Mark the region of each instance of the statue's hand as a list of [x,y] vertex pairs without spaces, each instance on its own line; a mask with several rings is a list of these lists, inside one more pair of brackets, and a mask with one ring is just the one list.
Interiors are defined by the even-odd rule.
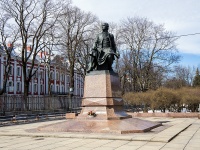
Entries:
[[120,54],[119,51],[116,51],[116,55],[118,59],[120,58]]

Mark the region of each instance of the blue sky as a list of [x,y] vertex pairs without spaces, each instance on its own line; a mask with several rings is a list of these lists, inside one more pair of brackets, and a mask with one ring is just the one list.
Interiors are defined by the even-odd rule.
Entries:
[[198,34],[191,36],[187,36],[180,38],[177,42],[177,47],[182,57],[180,64],[186,66],[190,65],[191,66],[196,66],[200,67],[200,1],[198,0],[72,0],[72,3],[81,9],[87,12],[91,12],[99,17],[100,20],[108,22],[113,22],[118,23],[119,21],[128,17],[132,17],[136,16],[145,17],[157,24],[164,24],[166,30],[175,32],[177,36],[178,35],[184,35],[198,33]]
[[193,65],[196,69],[196,67],[200,68],[200,54],[195,54],[185,53],[181,53],[180,51],[180,54],[182,58],[180,64],[180,65],[188,67],[186,66],[190,66],[193,67]]

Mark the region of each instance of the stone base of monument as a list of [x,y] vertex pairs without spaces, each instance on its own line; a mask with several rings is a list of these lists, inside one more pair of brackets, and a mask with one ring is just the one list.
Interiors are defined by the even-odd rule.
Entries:
[[60,123],[48,125],[48,126],[39,127],[38,129],[39,131],[56,132],[74,132],[93,133],[113,133],[120,134],[137,133],[141,133],[149,131],[152,129],[157,127],[161,125],[158,123],[145,120],[143,120],[136,118],[131,118],[120,120],[96,120],[92,118],[88,118],[87,120],[77,120],[77,119],[65,121]]
[[84,95],[82,103],[82,110],[81,114],[76,118],[79,119],[86,119],[88,118],[88,114],[91,112],[95,113],[95,120],[118,120],[127,118],[131,118],[123,109],[123,100],[121,97],[121,91],[119,78],[117,73],[112,72],[105,70],[101,71],[94,71],[89,74],[85,77],[84,91]]
[[101,71],[93,71],[85,76],[85,80],[84,87],[84,95],[82,103],[82,110],[80,114],[75,119],[61,123],[38,128],[41,131],[46,131],[79,132],[86,132],[109,133],[118,133],[122,134],[127,133],[134,133],[145,132],[149,131],[154,128],[162,125],[159,123],[143,120],[136,118],[130,118],[133,116],[128,115],[123,109],[123,100],[121,96],[121,91],[119,78],[117,73],[112,72],[105,70]]

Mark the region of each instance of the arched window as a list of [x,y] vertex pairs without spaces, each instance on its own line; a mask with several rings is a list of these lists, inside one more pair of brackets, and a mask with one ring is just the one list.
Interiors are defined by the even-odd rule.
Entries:
[[16,90],[17,92],[21,92],[21,83],[19,82],[17,82]]
[[13,67],[12,64],[9,68],[9,75],[13,75]]
[[35,94],[37,91],[37,84],[34,84],[34,88],[33,89]]
[[19,67],[17,67],[17,76],[21,76],[21,68]]
[[56,80],[59,80],[59,73],[57,71],[56,76]]
[[42,70],[40,73],[40,78],[43,79],[44,78],[44,74]]
[[9,81],[8,83],[8,87],[7,91],[9,92],[13,92],[13,81]]
[[50,79],[53,79],[53,72],[50,72]]
[[40,85],[40,93],[43,93],[43,85]]

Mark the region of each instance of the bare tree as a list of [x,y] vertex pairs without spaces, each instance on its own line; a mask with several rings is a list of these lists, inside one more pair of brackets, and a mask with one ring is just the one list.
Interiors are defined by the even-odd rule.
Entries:
[[195,73],[195,69],[190,67],[189,65],[188,67],[177,65],[179,66],[174,66],[173,70],[172,68],[172,71],[171,75],[166,79],[168,80],[164,81],[164,85],[165,87],[177,89],[177,88],[188,87],[192,86],[193,78]]
[[176,78],[180,79],[186,82],[185,83],[186,85],[184,86],[191,86],[192,84],[193,78],[195,71],[193,67],[193,70],[190,66],[186,67],[182,66],[178,65],[180,66],[175,66],[174,70]]
[[[56,5],[55,1],[51,0],[42,0],[44,1],[36,0],[22,0],[18,1],[14,0],[2,0],[0,3],[2,7],[1,8],[11,17],[12,17],[14,22],[17,26],[20,32],[19,31],[20,40],[18,41],[21,46],[21,51],[20,49],[21,57],[21,63],[23,68],[24,84],[24,90],[25,108],[28,109],[27,100],[28,93],[29,89],[29,83],[31,79],[36,73],[39,66],[36,65],[36,61],[38,63],[36,59],[38,53],[44,48],[45,44],[43,40],[43,36],[47,33],[47,31],[53,27],[58,17],[59,11],[61,6],[59,2]],[[26,64],[29,64],[30,70],[28,73],[27,70],[28,65]],[[32,46],[28,49],[31,51],[26,50],[28,45]]]
[[[109,24],[109,32],[113,34],[114,36],[116,47],[117,50],[120,54],[120,50],[122,49],[123,44],[120,32],[120,26],[117,24],[112,22],[110,23]],[[119,68],[119,59],[116,58],[113,65],[114,70],[120,74],[121,70]],[[123,77],[121,76],[120,76],[121,78]]]
[[[62,45],[62,49],[61,53],[63,53],[66,57],[66,61],[68,62],[69,66],[70,85],[70,89],[74,89],[74,77],[75,67],[79,69],[83,69],[87,67],[85,65],[86,59],[86,58],[81,57],[86,54],[89,47],[88,42],[90,38],[89,34],[90,34],[93,28],[91,28],[93,23],[96,21],[96,17],[90,13],[86,13],[82,11],[78,8],[70,5],[65,5],[64,7],[63,5],[63,10],[62,15],[59,20],[59,26],[60,24],[59,31],[60,35],[59,44]],[[85,60],[81,60],[81,59],[85,59]]]
[[90,39],[94,38],[92,36],[93,34],[91,33],[89,34],[84,36],[84,38],[88,39],[87,40],[83,40],[79,45],[79,53],[76,54],[75,67],[75,69],[77,72],[78,73],[84,78],[85,78],[87,67],[89,57],[89,53],[92,46],[92,40]]
[[57,39],[56,28],[57,27],[55,24],[55,26],[48,30],[46,35],[43,38],[45,44],[44,49],[40,50],[42,51],[40,52],[42,57],[40,58],[41,60],[42,65],[44,65],[44,66],[47,71],[48,88],[48,95],[52,96],[51,85],[52,80],[51,71],[52,59],[53,59],[55,55],[54,52],[55,54],[58,50],[57,49],[56,37]]
[[101,22],[97,19],[95,18],[93,23],[91,24],[89,28],[91,29],[89,30],[88,31],[84,36],[82,42],[81,41],[80,46],[79,57],[77,57],[76,66],[79,66],[74,68],[78,71],[78,73],[82,75],[83,78],[85,78],[86,72],[88,65],[89,56],[92,48],[94,44],[95,39],[99,32],[100,34],[101,30]]
[[126,49],[124,52],[128,58],[127,57],[129,63],[126,64],[125,68],[129,69],[125,71],[128,75],[130,79],[131,90],[136,91],[144,91],[148,89],[152,88],[152,83],[151,79],[155,76],[155,72],[159,72],[163,73],[167,71],[169,66],[179,60],[179,56],[176,53],[176,47],[175,42],[178,38],[174,38],[174,34],[170,32],[166,31],[163,25],[157,25],[150,21],[145,18],[134,17],[136,18],[128,18],[121,22],[121,37],[124,43]]
[[[15,26],[12,26],[9,22],[11,18],[6,14],[2,12],[0,15],[0,47],[1,45],[0,50],[2,57],[2,62],[0,62],[1,63],[3,63],[4,67],[3,76],[4,74],[3,87],[0,91],[0,95],[2,95],[6,90],[6,86],[9,75],[9,73],[11,70],[11,60],[13,55],[14,57],[14,50],[13,46],[16,40],[17,40],[18,34],[18,30],[16,30]],[[6,58],[4,61],[4,57]]]

